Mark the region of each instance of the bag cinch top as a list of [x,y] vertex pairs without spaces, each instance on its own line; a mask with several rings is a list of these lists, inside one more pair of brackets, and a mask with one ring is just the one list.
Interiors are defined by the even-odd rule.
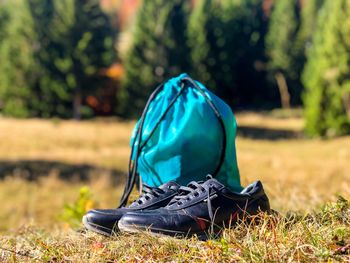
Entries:
[[137,180],[150,186],[157,187],[171,180],[175,181],[182,185],[186,185],[191,181],[204,181],[207,174],[211,174],[233,191],[242,191],[237,163],[235,141],[237,126],[234,115],[230,107],[221,99],[211,92],[201,83],[192,79],[184,73],[163,83],[151,94],[140,119],[135,126],[131,139],[131,154],[129,162],[129,169],[127,181],[120,205],[124,207]]

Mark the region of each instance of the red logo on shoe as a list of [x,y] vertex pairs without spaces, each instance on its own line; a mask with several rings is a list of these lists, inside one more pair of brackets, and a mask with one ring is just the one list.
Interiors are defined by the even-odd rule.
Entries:
[[230,222],[234,222],[236,220],[238,213],[238,211],[235,211],[235,212],[231,214],[230,218]]
[[201,230],[205,230],[206,228],[206,220],[205,220],[201,218],[196,218],[197,223],[199,226]]

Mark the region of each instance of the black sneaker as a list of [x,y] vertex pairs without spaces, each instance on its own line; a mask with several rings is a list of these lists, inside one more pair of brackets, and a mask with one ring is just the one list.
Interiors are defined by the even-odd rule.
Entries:
[[211,230],[214,234],[214,229],[220,231],[223,227],[227,227],[236,222],[238,216],[240,219],[244,215],[254,215],[261,211],[269,211],[270,209],[268,198],[265,193],[262,185],[260,181],[255,182],[239,193],[232,192],[222,184],[209,176],[208,180],[201,183],[193,182],[189,183],[187,187],[180,187],[180,194],[174,197],[167,206],[151,211],[137,211],[128,213],[124,215],[118,224],[119,229],[124,232],[136,232],[146,230],[155,233],[176,236],[190,236],[195,234],[200,237],[206,237]]
[[178,191],[180,187],[176,182],[171,181],[167,183],[160,186],[159,188],[151,187],[144,185],[143,189],[144,193],[128,207],[124,207],[116,209],[94,209],[87,212],[82,221],[84,225],[87,229],[107,236],[111,236],[114,232],[118,231],[117,224],[121,217],[128,212],[135,211],[148,210],[155,209],[166,206],[174,196],[178,194]]

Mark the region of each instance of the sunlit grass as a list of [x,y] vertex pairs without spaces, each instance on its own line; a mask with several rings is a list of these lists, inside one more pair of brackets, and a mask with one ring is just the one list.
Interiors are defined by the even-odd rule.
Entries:
[[[123,174],[126,170],[129,153],[129,138],[134,122],[122,122],[115,119],[78,122],[72,121],[55,121],[0,119],[0,197],[3,201],[0,216],[0,231],[3,235],[0,240],[0,261],[62,261],[85,262],[128,261],[198,261],[202,262],[241,261],[269,262],[292,261],[341,261],[350,260],[350,228],[349,207],[344,202],[332,203],[325,207],[326,203],[337,201],[337,194],[349,199],[350,195],[350,136],[331,140],[308,140],[301,135],[303,121],[296,117],[289,119],[252,113],[244,113],[237,116],[238,124],[243,130],[237,140],[238,159],[243,185],[261,179],[267,191],[273,208],[280,212],[281,216],[264,216],[258,224],[242,223],[231,230],[225,230],[222,238],[206,241],[200,241],[196,239],[176,239],[164,237],[154,237],[146,234],[130,235],[119,234],[111,240],[88,232],[84,234],[75,232],[64,222],[59,219],[65,203],[73,203],[78,196],[80,187],[86,185],[90,188],[97,206],[104,208],[116,207],[122,191]],[[75,170],[77,174],[70,178],[63,176],[63,171],[70,172]],[[86,172],[88,176],[84,182],[78,178]]]
[[80,233],[70,230],[55,229],[49,232],[33,227],[22,227],[10,236],[0,238],[3,250],[2,256],[4,260],[63,262],[64,261],[81,262],[144,262],[175,261],[185,262],[189,261],[204,262],[267,262],[296,261],[304,262],[325,261],[343,261],[350,260],[350,202],[340,199],[335,203],[329,203],[318,212],[307,214],[290,216],[268,215],[263,214],[254,217],[252,221],[243,221],[232,229],[226,229],[219,238],[202,241],[195,237],[184,239],[154,236],[147,233],[130,234],[118,234],[110,239],[93,233]]

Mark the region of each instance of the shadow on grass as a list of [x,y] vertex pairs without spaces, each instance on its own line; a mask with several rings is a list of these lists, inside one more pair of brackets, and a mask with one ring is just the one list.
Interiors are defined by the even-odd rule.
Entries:
[[290,139],[294,139],[303,138],[304,137],[302,132],[285,129],[272,129],[260,127],[248,126],[238,126],[237,133],[238,136],[240,137],[252,139],[267,140],[275,140]]
[[0,161],[0,180],[8,176],[13,176],[25,179],[30,181],[34,181],[39,179],[40,177],[44,177],[52,174],[57,175],[60,179],[68,181],[87,181],[94,176],[108,175],[113,179],[113,183],[117,184],[125,178],[125,172],[113,169],[108,169],[96,166],[85,164],[73,164],[62,162],[42,160],[27,160],[5,161]]

